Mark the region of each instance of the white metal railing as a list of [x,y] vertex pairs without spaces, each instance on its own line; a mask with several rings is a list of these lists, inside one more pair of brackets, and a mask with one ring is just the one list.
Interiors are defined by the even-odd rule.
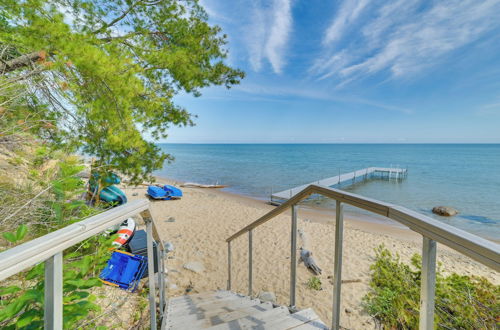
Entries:
[[166,302],[165,279],[163,260],[165,255],[164,245],[159,236],[149,209],[150,205],[149,201],[144,199],[130,202],[73,224],[0,253],[0,281],[29,268],[41,262],[45,262],[44,329],[63,329],[63,251],[68,248],[117,224],[132,216],[140,214],[146,224],[149,289],[150,323],[152,329],[156,329],[157,325],[156,298],[153,243],[153,237],[157,243],[157,255],[159,300],[160,322],[163,318]]
[[342,265],[343,231],[343,205],[347,204],[387,217],[404,225],[423,236],[422,261],[422,272],[419,329],[433,329],[436,270],[436,251],[438,242],[456,250],[495,270],[500,272],[500,245],[403,207],[383,202],[329,187],[311,184],[307,187],[279,206],[234,234],[226,240],[228,244],[228,290],[231,290],[231,242],[245,233],[249,235],[248,285],[249,289],[249,295],[252,295],[253,266],[252,261],[252,230],[291,208],[291,256],[290,279],[290,308],[295,309],[296,268],[297,264],[296,255],[298,203],[315,193],[336,200],[336,225],[335,229],[334,278],[333,294],[332,329],[340,329],[340,309]]

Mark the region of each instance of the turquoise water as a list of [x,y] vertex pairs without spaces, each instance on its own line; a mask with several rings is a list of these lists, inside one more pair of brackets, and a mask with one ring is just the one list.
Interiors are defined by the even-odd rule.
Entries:
[[[376,179],[340,188],[351,192],[404,206],[434,217],[439,220],[488,238],[500,240],[500,145],[496,144],[345,144],[160,144],[161,148],[175,157],[175,161],[154,174],[179,180],[203,183],[218,183],[230,185],[226,190],[262,199],[268,199],[271,191],[279,191],[328,177],[372,166],[382,167],[397,166],[409,168],[408,177],[400,182]],[[430,210],[437,205],[451,206],[459,210],[460,215],[449,218],[438,217],[432,214]],[[331,202],[320,199],[319,206],[329,206]]]

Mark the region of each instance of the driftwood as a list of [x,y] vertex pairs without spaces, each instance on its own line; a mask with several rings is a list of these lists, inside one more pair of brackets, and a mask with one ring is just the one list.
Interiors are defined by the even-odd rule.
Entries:
[[195,183],[187,182],[179,186],[184,187],[207,188],[223,188],[228,187],[227,185],[211,184],[208,185]]
[[301,247],[300,250],[300,257],[299,262],[304,262],[305,267],[315,275],[320,275],[322,271],[316,263],[312,257],[312,252]]

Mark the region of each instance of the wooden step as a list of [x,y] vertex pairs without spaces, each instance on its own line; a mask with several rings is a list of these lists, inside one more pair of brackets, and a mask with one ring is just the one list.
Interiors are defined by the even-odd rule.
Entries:
[[326,330],[330,329],[321,321],[319,320],[315,320],[307,323],[305,323],[297,327],[291,328],[294,330]]
[[172,320],[172,325],[182,324],[188,322],[201,320],[205,319],[209,319],[217,315],[221,314],[235,311],[239,309],[254,306],[261,304],[261,302],[257,300],[251,300],[247,298],[241,298],[241,299],[229,301],[223,304],[211,305],[206,306],[202,308],[179,311],[175,314],[175,320]]
[[[207,311],[213,309],[215,309],[232,304],[236,304],[244,302],[249,302],[252,300],[245,297],[231,296],[220,299],[207,302],[203,302],[190,304],[183,306],[169,306],[169,310],[179,315],[192,313],[196,313],[199,311]],[[261,302],[255,299],[255,303],[259,303]]]
[[228,291],[221,290],[172,298],[168,300],[166,320],[162,324],[162,330],[193,329],[237,330],[250,329],[266,329],[283,330],[287,329],[310,330],[328,329],[312,309],[307,309],[291,314],[287,308],[282,306],[276,307],[272,304]]
[[272,303],[263,303],[255,305],[238,307],[216,310],[204,315],[202,319],[192,320],[188,318],[175,319],[170,325],[171,329],[180,329],[188,324],[191,329],[195,329],[207,328],[242,318],[258,314],[273,309]]
[[278,318],[280,318],[284,315],[288,315],[290,313],[286,307],[277,307],[270,310],[234,320],[221,324],[208,328],[214,330],[223,330],[246,329],[267,329],[267,324]]
[[268,324],[269,328],[274,330],[277,329],[288,329],[296,327],[312,321],[319,320],[319,318],[316,314],[312,309],[305,309],[298,312],[284,316],[283,318],[277,319],[273,321]]
[[234,296],[237,294],[227,291],[213,291],[215,292],[203,293],[205,294],[187,295],[183,296],[174,298],[169,300],[169,303],[173,306],[181,305],[189,303],[197,302],[206,301],[223,298],[224,297],[230,296]]

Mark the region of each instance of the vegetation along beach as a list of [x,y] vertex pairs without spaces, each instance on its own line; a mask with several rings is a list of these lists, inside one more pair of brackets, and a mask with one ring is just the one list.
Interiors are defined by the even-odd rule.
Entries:
[[173,329],[282,329],[498,329],[500,325],[500,74],[500,0],[451,0],[447,1],[291,0],[1,0],[0,5],[0,329]]

